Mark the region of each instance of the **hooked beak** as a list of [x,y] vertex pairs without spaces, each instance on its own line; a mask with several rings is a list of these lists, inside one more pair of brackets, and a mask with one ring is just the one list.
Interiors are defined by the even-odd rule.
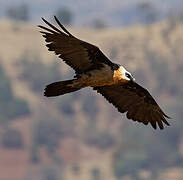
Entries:
[[130,80],[130,81],[135,82],[135,78],[131,77]]

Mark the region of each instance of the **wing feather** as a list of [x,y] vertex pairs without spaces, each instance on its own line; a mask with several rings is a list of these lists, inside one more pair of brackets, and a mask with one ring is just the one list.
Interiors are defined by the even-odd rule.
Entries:
[[154,114],[153,119],[154,117],[154,121],[157,120],[158,126],[161,128],[159,129],[163,129],[163,125],[161,117],[159,114]]
[[59,27],[59,29],[47,21],[43,18],[42,19],[50,28],[45,27],[41,25],[37,26],[46,31],[40,31],[45,39],[49,51],[54,51],[56,55],[60,55],[58,56],[63,59],[64,62],[73,68],[76,72],[77,73],[81,73],[85,72],[94,67],[98,67],[102,64],[106,64],[110,66],[113,66],[113,64],[100,50],[97,46],[88,43],[78,39],[71,34],[59,21],[56,17],[54,17]]
[[153,111],[150,111],[149,119],[151,120],[149,120],[151,124],[154,129],[157,129],[156,121],[157,121],[153,113]]
[[101,94],[111,103],[118,109],[118,111],[122,113],[127,112],[126,116],[127,116],[128,119],[132,119],[133,121],[137,121],[147,125],[149,122],[153,128],[156,129],[158,124],[160,129],[164,129],[163,123],[169,126],[169,124],[165,118],[169,118],[161,109],[159,106],[147,90],[142,87],[136,83],[132,82],[121,85],[119,84],[115,85],[98,87],[94,87],[94,90],[98,90],[96,91]]
[[144,111],[144,115],[143,124],[146,125],[149,123],[148,118],[149,113],[149,109],[147,107]]

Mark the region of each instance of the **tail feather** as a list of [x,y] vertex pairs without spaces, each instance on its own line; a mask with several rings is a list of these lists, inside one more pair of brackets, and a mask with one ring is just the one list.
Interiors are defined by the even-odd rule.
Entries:
[[63,81],[55,82],[46,86],[44,93],[44,96],[49,97],[57,96],[72,92],[76,91],[82,88],[80,87],[73,87],[71,86],[75,80],[74,78],[73,80],[69,80]]

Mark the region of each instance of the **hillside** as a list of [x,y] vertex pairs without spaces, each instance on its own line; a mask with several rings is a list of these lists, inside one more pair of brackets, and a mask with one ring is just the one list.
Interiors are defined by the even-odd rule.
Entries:
[[158,179],[173,179],[178,180],[183,177],[183,137],[182,130],[183,86],[182,82],[183,72],[183,53],[182,49],[183,43],[183,25],[179,22],[166,21],[148,26],[137,25],[122,29],[105,29],[101,30],[85,29],[69,29],[75,36],[99,46],[102,51],[110,58],[117,63],[123,64],[135,77],[137,82],[149,89],[149,90],[166,113],[173,118],[169,120],[171,125],[162,131],[155,131],[150,127],[127,120],[125,116],[118,113],[116,109],[95,92],[85,89],[75,93],[56,98],[43,98],[43,90],[46,84],[63,79],[69,79],[74,72],[52,53],[47,51],[44,40],[41,36],[36,25],[0,21],[0,67],[1,76],[0,81],[3,90],[1,99],[1,109],[0,124],[0,179],[21,180],[45,179],[84,180],[98,180],[107,179],[111,180],[124,179]]

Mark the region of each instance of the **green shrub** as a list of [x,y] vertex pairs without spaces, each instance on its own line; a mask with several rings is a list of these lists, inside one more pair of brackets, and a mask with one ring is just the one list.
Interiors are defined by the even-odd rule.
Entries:
[[44,180],[60,180],[63,179],[59,177],[58,173],[58,169],[57,168],[49,167],[44,167],[46,168],[42,168],[41,173]]
[[95,180],[100,180],[101,179],[100,176],[100,169],[96,168],[93,168],[91,171],[92,179]]
[[22,99],[15,97],[14,97],[11,86],[11,83],[8,77],[6,76],[4,71],[2,67],[0,65],[0,87],[1,91],[0,96],[0,123],[3,123],[8,121],[9,120],[17,118],[21,116],[30,114],[30,111],[27,102]]
[[29,57],[23,56],[21,62],[20,60],[20,64],[22,67],[22,72],[20,76],[21,79],[26,81],[29,82],[33,90],[42,94],[44,89],[46,85],[51,83],[55,81],[59,81],[61,78],[60,72],[57,63],[54,63],[50,65],[47,65],[41,62],[39,57],[35,57],[34,59],[29,59]]
[[75,114],[74,104],[75,98],[76,97],[72,94],[68,95],[62,97],[57,100],[57,106],[61,113],[67,116],[71,116]]
[[59,145],[60,138],[64,135],[64,133],[61,125],[61,121],[58,119],[53,118],[49,118],[47,117],[46,119],[42,119],[37,122],[34,127],[33,132],[34,138],[34,142],[38,147],[41,146],[45,147],[47,149],[48,153],[51,153],[55,151],[55,150]]
[[57,18],[60,19],[63,24],[70,25],[72,24],[74,16],[73,17],[73,12],[68,8],[65,7],[57,9],[56,14]]
[[79,175],[80,173],[80,168],[79,164],[76,164],[76,163],[72,165],[72,170],[75,175]]
[[24,178],[24,180],[63,180],[63,173],[61,169],[60,171],[60,167],[58,167],[54,164],[49,165],[45,166],[41,165],[41,167],[34,168],[33,170],[29,168],[27,173],[26,174]]
[[14,6],[14,4],[12,4],[7,8],[6,13],[7,17],[13,20],[20,21],[18,20],[24,21],[28,21],[30,18],[30,10],[28,4],[22,3],[24,4],[17,5],[19,6]]
[[88,134],[87,135],[85,139],[85,142],[89,145],[94,146],[101,149],[106,149],[111,147],[115,145],[116,142],[114,137],[106,131],[101,131],[103,132],[95,131],[97,132],[92,131],[92,133]]
[[128,174],[129,175],[136,175],[140,169],[142,169],[146,168],[147,160],[146,154],[143,152],[136,152],[135,150],[131,152],[125,152],[120,158],[115,161],[114,166],[114,173],[117,178],[118,176],[118,178]]
[[35,164],[40,162],[40,158],[38,149],[35,145],[34,143],[31,149],[30,156],[30,161]]
[[96,29],[104,29],[108,27],[107,22],[104,21],[106,20],[100,19],[95,19],[94,21],[93,19],[92,26]]
[[21,133],[17,130],[13,129],[7,129],[4,133],[3,131],[2,138],[2,144],[4,148],[15,149],[21,149],[25,146],[24,145]]
[[83,97],[82,102],[82,108],[83,110],[87,115],[88,116],[93,119],[96,117],[99,112],[99,108],[98,106],[97,99],[96,95],[92,95],[86,92],[86,95]]

